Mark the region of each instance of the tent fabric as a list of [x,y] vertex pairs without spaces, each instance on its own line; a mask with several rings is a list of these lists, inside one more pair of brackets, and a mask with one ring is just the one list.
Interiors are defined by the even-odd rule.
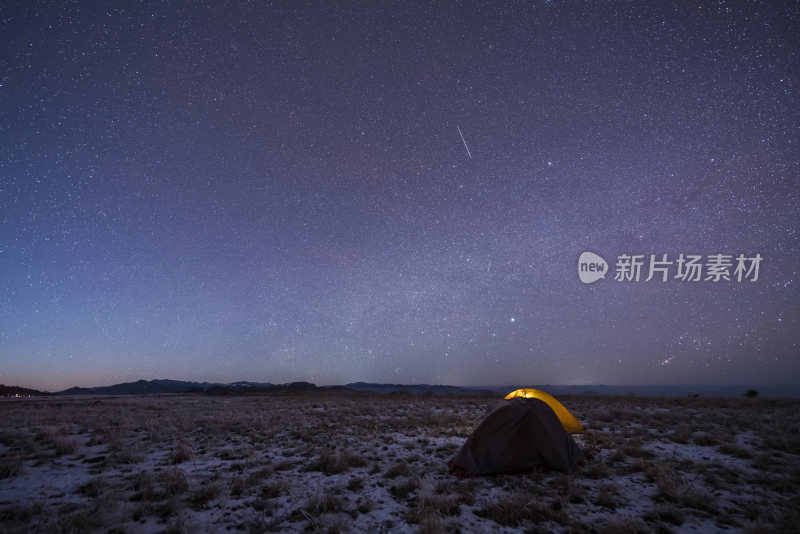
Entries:
[[563,472],[570,472],[583,457],[583,453],[561,424],[555,412],[544,402],[538,399],[515,398],[501,401],[480,423],[449,464],[451,472],[465,472],[477,475],[524,472],[539,466]]
[[508,394],[505,398],[508,399],[520,397],[527,398],[534,398],[542,400],[550,406],[556,414],[567,432],[572,434],[583,433],[583,426],[577,418],[571,413],[557,400],[552,396],[545,392],[537,389],[527,388],[516,390]]

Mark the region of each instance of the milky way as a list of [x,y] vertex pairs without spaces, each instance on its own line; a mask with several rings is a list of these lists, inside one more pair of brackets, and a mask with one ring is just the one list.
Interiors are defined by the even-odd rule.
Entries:
[[[612,2],[326,2],[72,3],[24,1],[0,9],[0,382],[50,389],[154,378],[219,381],[422,382],[462,385],[784,383],[800,382],[799,320],[800,110],[800,9],[796,2],[642,3]],[[730,280],[678,279],[679,255],[717,256],[731,256]],[[578,257],[588,250],[607,261],[608,274],[589,285],[579,280]],[[618,257],[643,256],[640,281],[614,277]],[[757,280],[733,276],[738,255],[761,258]],[[660,262],[666,253],[670,271],[646,281],[651,257]]]

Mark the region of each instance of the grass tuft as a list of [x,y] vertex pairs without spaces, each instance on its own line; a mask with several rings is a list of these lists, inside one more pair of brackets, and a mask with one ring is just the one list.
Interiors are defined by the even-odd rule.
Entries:
[[174,444],[172,453],[170,457],[170,463],[174,465],[189,461],[195,461],[196,458],[194,448],[187,441],[180,439]]

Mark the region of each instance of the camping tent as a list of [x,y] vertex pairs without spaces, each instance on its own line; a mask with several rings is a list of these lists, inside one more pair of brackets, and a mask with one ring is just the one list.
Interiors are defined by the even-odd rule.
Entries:
[[583,457],[582,452],[570,435],[565,430],[555,412],[542,399],[524,398],[503,399],[482,421],[454,457],[449,464],[451,472],[464,472],[476,475],[523,472],[539,466],[569,473]]
[[505,399],[521,397],[526,398],[537,398],[547,403],[554,411],[567,432],[574,434],[583,432],[583,427],[579,420],[572,415],[561,403],[552,396],[545,392],[538,389],[527,388],[516,390],[508,394]]

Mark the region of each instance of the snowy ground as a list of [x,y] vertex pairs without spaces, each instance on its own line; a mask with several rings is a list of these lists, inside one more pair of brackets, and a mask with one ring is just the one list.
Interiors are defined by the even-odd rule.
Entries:
[[0,400],[0,532],[217,532],[231,530],[250,532],[735,532],[791,532],[800,522],[800,402],[757,399],[669,399],[578,396],[559,399],[585,424],[586,433],[576,437],[588,459],[572,474],[538,472],[513,476],[458,478],[447,473],[447,462],[497,399],[488,397],[313,395],[297,396],[223,397],[185,396]]

